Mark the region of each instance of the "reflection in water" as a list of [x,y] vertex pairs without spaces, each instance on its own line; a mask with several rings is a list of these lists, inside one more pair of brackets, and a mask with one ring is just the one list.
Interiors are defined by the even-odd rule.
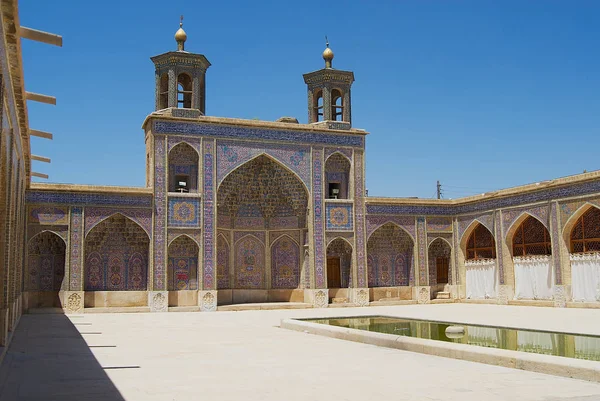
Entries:
[[[519,351],[589,360],[600,361],[600,337],[525,330],[519,330],[496,327],[491,327],[443,323],[405,319],[390,318],[381,316],[368,317],[323,319],[306,319],[310,322],[389,334],[473,345]],[[447,327],[456,325],[465,327],[465,335],[457,338],[449,338],[445,332]]]

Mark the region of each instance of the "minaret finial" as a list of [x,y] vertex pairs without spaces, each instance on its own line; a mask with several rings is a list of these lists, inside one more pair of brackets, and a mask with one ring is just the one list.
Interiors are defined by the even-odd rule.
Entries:
[[178,47],[177,51],[184,51],[185,41],[187,40],[187,36],[185,32],[182,27],[183,25],[183,15],[180,16],[180,21],[179,28],[175,35],[175,39],[177,42]]
[[325,68],[327,68],[331,69],[332,67],[332,61],[334,57],[334,55],[333,51],[329,48],[329,44],[327,36],[325,36],[326,42],[326,48],[323,53],[323,58],[325,61]]

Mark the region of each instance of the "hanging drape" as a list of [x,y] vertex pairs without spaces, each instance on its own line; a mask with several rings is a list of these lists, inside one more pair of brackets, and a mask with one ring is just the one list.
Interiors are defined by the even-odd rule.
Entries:
[[480,346],[497,348],[499,344],[500,335],[498,329],[490,327],[469,326],[467,330],[468,340],[469,345],[478,345]]
[[558,334],[552,333],[535,332],[525,331],[519,331],[517,335],[517,343],[518,345],[517,350],[522,351],[539,353],[544,354],[552,354],[558,351]]
[[553,295],[553,271],[550,255],[542,255],[538,256],[513,257],[515,280],[515,299],[552,299]]
[[498,277],[495,259],[484,259],[482,260],[473,260],[465,262],[466,272],[466,295],[468,299],[484,299],[495,298],[497,295]]
[[572,281],[572,293],[574,301],[584,301],[591,302],[600,301],[600,253],[584,253],[580,254],[570,254]]

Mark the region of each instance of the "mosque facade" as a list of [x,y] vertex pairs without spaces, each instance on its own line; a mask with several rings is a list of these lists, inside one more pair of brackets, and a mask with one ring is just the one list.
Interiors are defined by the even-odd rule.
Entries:
[[151,58],[155,68],[155,109],[143,122],[146,151],[146,187],[120,187],[30,183],[28,130],[19,65],[10,65],[11,52],[20,52],[17,39],[13,47],[7,17],[3,12],[2,82],[3,96],[0,165],[2,194],[0,220],[7,228],[0,233],[0,263],[3,291],[0,321],[6,333],[21,313],[32,308],[59,307],[72,314],[90,308],[135,308],[161,313],[175,307],[212,312],[222,305],[252,303],[287,302],[316,307],[385,304],[463,302],[582,307],[600,307],[600,172],[591,172],[455,200],[367,197],[365,189],[365,151],[366,131],[352,127],[351,92],[354,73],[333,68],[333,53],[327,44],[324,68],[306,74],[308,124],[286,116],[274,122],[205,116],[205,83],[210,63],[206,56],[185,51],[186,34],[181,26],[176,35],[177,49]]

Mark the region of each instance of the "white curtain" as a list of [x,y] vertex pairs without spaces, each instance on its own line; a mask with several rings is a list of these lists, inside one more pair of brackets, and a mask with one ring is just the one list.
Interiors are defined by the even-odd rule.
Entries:
[[468,344],[490,347],[497,347],[499,342],[499,334],[498,329],[489,327],[473,326],[467,326]]
[[498,276],[495,259],[483,259],[485,260],[465,261],[466,273],[466,295],[468,299],[483,299],[494,298],[497,296]]
[[599,360],[600,354],[600,338],[592,337],[574,336],[575,351],[575,355],[582,359]]
[[570,254],[572,278],[572,293],[574,301],[581,301],[594,302],[600,300],[600,253],[587,253],[583,254]]
[[552,289],[553,287],[553,272],[551,258],[549,255],[542,256],[513,257],[515,280],[515,299],[552,299],[553,295]]

